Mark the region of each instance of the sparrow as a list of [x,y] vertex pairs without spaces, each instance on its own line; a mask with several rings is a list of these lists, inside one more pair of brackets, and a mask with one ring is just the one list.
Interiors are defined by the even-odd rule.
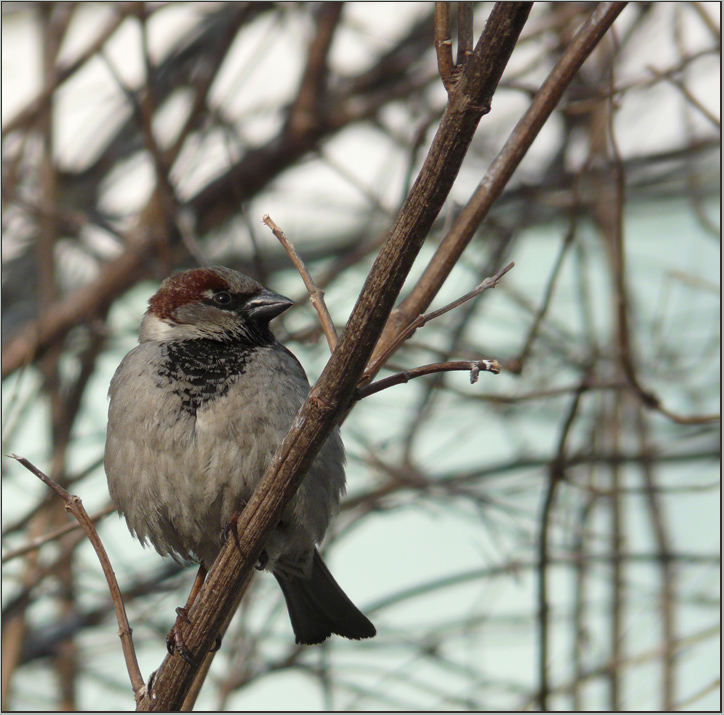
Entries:
[[[209,569],[220,552],[228,526],[250,498],[308,393],[309,383],[299,360],[271,333],[269,322],[294,304],[289,299],[268,290],[249,277],[223,266],[189,270],[166,279],[150,301],[140,327],[139,344],[124,357],[112,379],[104,463],[110,495],[133,535],[144,545],[149,542],[160,555],[201,565],[186,607],[177,609],[178,619],[167,640],[168,649],[193,662],[180,634],[181,627]],[[345,491],[344,448],[337,427],[318,454],[268,540],[257,568],[272,572],[282,589],[297,644],[320,644],[333,633],[353,640],[373,637],[376,633],[373,624],[357,609],[332,576],[317,549]]]

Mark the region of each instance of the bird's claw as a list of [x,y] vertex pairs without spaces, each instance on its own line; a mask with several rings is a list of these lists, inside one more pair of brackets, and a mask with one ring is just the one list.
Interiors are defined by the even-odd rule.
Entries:
[[264,549],[261,553],[258,561],[255,567],[258,571],[263,571],[265,568],[269,560],[268,552]]
[[190,665],[195,666],[196,662],[192,656],[190,650],[186,647],[181,630],[183,624],[190,624],[191,622],[188,616],[188,609],[180,607],[176,609],[177,617],[176,622],[167,635],[166,640],[167,649],[170,655],[177,653]]
[[[229,537],[233,535],[234,540],[238,549],[241,550],[241,548],[237,532],[237,526],[241,511],[237,511],[232,514],[230,520],[221,533],[220,542],[223,547],[229,539]],[[245,506],[244,502],[241,509]]]
[[[191,623],[188,614],[189,612],[187,608],[180,607],[176,609],[177,617],[176,622],[167,635],[166,640],[167,649],[170,655],[177,653],[191,666],[196,666],[196,662],[191,652],[185,644],[181,630],[183,624],[190,625]],[[209,652],[215,652],[220,649],[222,642],[222,635],[218,634],[215,639],[214,644]]]
[[[241,545],[239,541],[237,530],[238,520],[241,514],[241,510],[233,513],[230,520],[221,533],[220,538],[221,545],[224,546],[229,539],[232,534],[238,550],[241,551]],[[256,569],[260,571],[264,570],[269,560],[266,550],[263,550],[255,567]],[[246,505],[245,501],[242,505],[242,510]]]

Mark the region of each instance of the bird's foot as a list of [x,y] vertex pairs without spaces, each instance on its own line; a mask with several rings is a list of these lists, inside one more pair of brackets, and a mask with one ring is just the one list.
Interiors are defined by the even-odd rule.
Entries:
[[[240,544],[238,538],[237,530],[238,520],[241,514],[241,511],[236,511],[231,516],[230,520],[221,533],[220,540],[222,546],[226,544],[229,539],[229,537],[233,535],[236,545],[240,550]],[[245,505],[246,504],[242,504],[242,510]]]
[[190,625],[191,622],[188,616],[188,608],[176,608],[177,618],[174,625],[166,636],[167,651],[172,655],[176,652],[190,665],[194,666],[196,663],[189,649],[186,647],[182,632],[183,625]]
[[[166,637],[167,651],[172,655],[176,652],[190,665],[195,666],[196,662],[186,645],[183,637],[182,630],[183,625],[190,625],[189,613],[189,609],[180,607],[176,609],[177,617],[176,621]],[[222,635],[218,634],[212,647],[210,652],[215,652],[220,649],[222,642]]]
[[[241,547],[238,536],[237,527],[241,511],[233,513],[229,522],[223,530],[221,534],[220,541],[224,546],[232,534],[238,550],[241,551]],[[255,567],[259,571],[264,570],[269,560],[266,550],[263,550]],[[242,509],[246,505],[242,504]]]
[[269,558],[267,551],[264,548],[261,553],[258,561],[255,567],[259,572],[265,569],[267,564],[268,564]]

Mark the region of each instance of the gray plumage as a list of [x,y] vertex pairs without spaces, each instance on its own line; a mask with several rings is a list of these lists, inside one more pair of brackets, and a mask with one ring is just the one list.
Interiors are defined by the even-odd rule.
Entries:
[[[289,300],[266,290],[249,278],[223,267],[191,270],[166,280],[151,301],[140,330],[140,344],[125,356],[111,382],[105,462],[110,495],[132,532],[143,543],[150,542],[159,553],[184,561],[197,561],[209,570],[221,548],[221,536],[232,517],[250,497],[308,393],[309,385],[303,369],[294,356],[273,337],[267,323],[292,304]],[[344,449],[336,428],[317,456],[266,545],[266,569],[274,572],[285,596],[298,642],[317,643],[334,633],[353,638],[372,637],[375,628],[346,597],[316,552],[345,488]]]

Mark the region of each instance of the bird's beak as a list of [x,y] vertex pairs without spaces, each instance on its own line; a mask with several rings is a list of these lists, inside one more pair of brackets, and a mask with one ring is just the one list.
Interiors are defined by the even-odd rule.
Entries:
[[256,320],[264,320],[269,321],[283,312],[293,305],[293,301],[288,298],[264,289],[246,302],[245,307],[251,317]]

